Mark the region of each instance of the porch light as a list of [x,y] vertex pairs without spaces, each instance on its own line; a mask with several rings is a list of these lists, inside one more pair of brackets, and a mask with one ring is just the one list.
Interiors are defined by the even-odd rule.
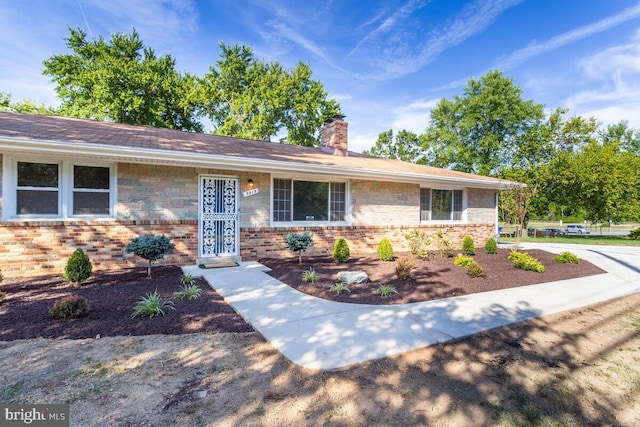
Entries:
[[254,187],[254,183],[252,179],[248,179],[247,184],[249,189],[253,189]]

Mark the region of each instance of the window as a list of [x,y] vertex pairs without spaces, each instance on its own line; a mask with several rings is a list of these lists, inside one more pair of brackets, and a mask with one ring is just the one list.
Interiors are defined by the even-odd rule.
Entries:
[[463,190],[442,190],[438,189],[420,188],[420,221],[461,221],[463,208]]
[[273,179],[273,222],[280,222],[303,221],[340,222],[345,221],[346,203],[346,182],[325,182],[282,179]]
[[3,219],[20,218],[52,218],[89,217],[108,217],[114,215],[115,209],[115,165],[94,165],[76,164],[69,160],[47,161],[13,159],[6,156],[4,160],[3,175],[3,190],[5,205],[3,211]]

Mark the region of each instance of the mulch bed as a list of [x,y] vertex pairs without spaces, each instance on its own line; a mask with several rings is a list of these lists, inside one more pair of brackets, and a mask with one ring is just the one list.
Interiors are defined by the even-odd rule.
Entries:
[[[480,251],[473,257],[486,271],[486,277],[475,278],[468,276],[464,268],[455,266],[453,257],[443,258],[439,256],[432,256],[424,260],[415,259],[414,278],[406,282],[398,280],[395,273],[396,262],[382,262],[375,256],[364,256],[352,257],[345,263],[336,263],[330,256],[310,258],[303,256],[303,264],[299,263],[297,258],[291,259],[261,259],[261,263],[271,268],[270,275],[302,292],[324,299],[350,303],[379,305],[409,303],[443,298],[575,278],[605,273],[603,270],[582,259],[579,264],[562,264],[553,260],[554,254],[540,250],[526,251],[545,265],[545,271],[540,273],[516,269],[508,258],[510,249],[499,249],[497,254],[490,255]],[[370,278],[370,283],[348,285],[350,292],[342,292],[338,294],[329,291],[329,287],[337,282],[336,276],[340,271],[364,270]],[[380,297],[375,291],[382,284],[394,286],[398,293],[388,297]],[[302,280],[303,271],[314,269],[320,277],[320,281],[312,284]],[[397,254],[396,259],[410,255],[408,254]]]
[[[46,338],[75,339],[113,336],[167,334],[174,335],[201,332],[249,332],[253,330],[203,279],[196,279],[202,290],[201,298],[192,300],[173,299],[176,310],[162,316],[152,318],[142,317],[132,318],[133,308],[140,298],[156,290],[163,298],[171,298],[172,294],[180,289],[181,269],[176,266],[153,266],[151,279],[146,278],[146,267],[107,272],[94,272],[87,282],[78,287],[74,288],[63,282],[61,276],[49,276],[21,279],[5,279],[0,288],[6,295],[6,299],[0,306],[0,341],[7,341],[40,337]],[[48,312],[55,300],[72,294],[77,294],[87,299],[90,307],[90,313],[85,318],[65,320],[49,317]]]
[[[141,317],[132,318],[133,308],[140,298],[156,290],[163,298],[171,298],[172,294],[180,289],[181,269],[176,266],[154,266],[151,279],[146,279],[146,268],[94,272],[90,279],[76,289],[63,282],[61,276],[50,276],[20,279],[5,279],[0,288],[6,295],[5,301],[0,304],[0,341],[35,338],[77,339],[113,336],[168,334],[172,335],[202,332],[220,333],[229,332],[250,332],[254,330],[202,279],[196,279],[202,290],[202,296],[195,300],[174,300],[176,310],[163,316],[151,318]],[[508,259],[509,250],[499,250],[497,255],[478,253],[475,258],[487,271],[485,278],[470,278],[463,268],[454,266],[452,258],[431,257],[426,260],[415,260],[414,278],[407,282],[398,281],[395,274],[395,262],[381,262],[374,256],[352,257],[347,263],[336,264],[331,257],[304,258],[301,265],[296,259],[263,259],[259,261],[273,269],[269,274],[303,292],[329,300],[362,304],[394,304],[423,301],[599,274],[605,271],[583,260],[577,265],[553,262],[553,254],[537,250],[528,251],[546,266],[544,274],[515,269]],[[56,299],[76,293],[87,299],[91,310],[85,318],[65,320],[49,317],[48,312]],[[371,279],[371,283],[349,286],[350,291],[336,295],[327,289],[336,282],[336,273],[346,270],[365,270]],[[312,268],[320,275],[321,281],[312,285],[301,280],[302,272]],[[393,285],[399,293],[385,298],[374,293],[380,284]],[[397,254],[400,258],[408,254]]]

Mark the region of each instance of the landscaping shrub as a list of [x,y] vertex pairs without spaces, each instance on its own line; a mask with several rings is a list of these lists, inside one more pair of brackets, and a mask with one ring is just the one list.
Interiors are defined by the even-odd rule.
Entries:
[[192,274],[186,273],[184,273],[181,279],[181,284],[187,286],[191,285],[195,283],[195,279]]
[[444,234],[441,229],[436,232],[436,243],[441,257],[445,258],[449,256],[450,252],[452,249],[452,245],[450,241]]
[[6,296],[6,294],[4,292],[0,291],[0,304],[5,300]]
[[349,288],[342,282],[339,282],[329,287],[329,291],[331,292],[335,292],[336,294],[337,295],[344,291],[347,292],[351,292]]
[[308,248],[314,246],[313,238],[313,234],[310,232],[305,232],[303,233],[290,233],[286,236],[286,240],[285,244],[286,248],[293,252],[298,254],[299,259],[299,263],[302,263],[302,252]]
[[128,253],[133,253],[148,261],[147,277],[151,278],[151,263],[156,260],[161,259],[175,249],[175,245],[171,242],[169,238],[163,235],[143,235],[132,238],[124,250]]
[[350,252],[349,247],[347,242],[344,238],[340,238],[334,243],[333,253],[333,257],[336,262],[343,263],[349,260]]
[[302,280],[306,282],[312,283],[316,283],[319,279],[319,277],[316,271],[312,269],[303,272],[302,276]]
[[464,254],[469,255],[475,255],[475,247],[473,239],[471,236],[465,236],[463,239],[462,246],[462,250]]
[[195,282],[191,282],[193,283],[183,285],[180,291],[174,292],[173,297],[182,300],[186,299],[191,300],[198,299],[201,295],[201,289]]
[[385,261],[392,261],[394,257],[393,252],[393,248],[389,240],[385,236],[380,242],[377,248],[377,254],[380,260]]
[[523,252],[512,251],[508,257],[513,263],[516,268],[537,272],[541,273],[545,271],[545,268],[540,261],[536,259],[527,253]]
[[398,292],[394,286],[390,285],[385,285],[383,284],[378,287],[376,291],[380,296],[385,297],[391,296],[393,294],[397,294]]
[[636,240],[640,240],[640,228],[638,228],[636,229],[631,231],[629,234],[630,239]]
[[486,273],[484,268],[479,264],[475,262],[473,264],[469,265],[465,268],[466,270],[467,275],[471,276],[472,277],[486,277]]
[[454,260],[454,265],[465,268],[476,263],[476,261],[472,258],[471,257],[460,254],[458,254]]
[[56,317],[65,319],[76,318],[80,318],[86,316],[90,311],[88,302],[84,297],[77,295],[71,295],[57,299],[54,303],[48,314],[52,317]]
[[570,252],[566,251],[562,252],[554,257],[554,261],[561,263],[567,263],[578,264],[579,262],[579,258],[574,254]]
[[78,248],[73,253],[68,260],[64,268],[63,276],[65,281],[75,286],[79,286],[83,282],[91,276],[92,266],[88,256],[84,253],[82,249]]
[[406,281],[412,278],[413,276],[412,270],[415,268],[415,264],[411,258],[406,257],[396,260],[395,272],[398,279],[402,281]]
[[404,236],[408,243],[409,248],[410,252],[414,258],[426,258],[428,255],[427,248],[431,243],[425,232],[417,229],[413,229],[413,230],[405,234]]
[[149,292],[145,297],[141,297],[136,305],[135,305],[132,317],[141,316],[146,316],[152,318],[155,316],[164,316],[169,311],[175,310],[175,306],[172,300],[166,300],[160,296],[156,289],[153,293]]
[[496,254],[498,249],[496,239],[492,237],[487,240],[487,241],[485,245],[485,252],[488,254]]

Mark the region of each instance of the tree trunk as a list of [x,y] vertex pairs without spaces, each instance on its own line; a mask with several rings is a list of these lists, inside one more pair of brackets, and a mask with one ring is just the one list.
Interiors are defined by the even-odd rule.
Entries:
[[147,278],[151,278],[151,260],[149,260],[148,265],[147,274]]

